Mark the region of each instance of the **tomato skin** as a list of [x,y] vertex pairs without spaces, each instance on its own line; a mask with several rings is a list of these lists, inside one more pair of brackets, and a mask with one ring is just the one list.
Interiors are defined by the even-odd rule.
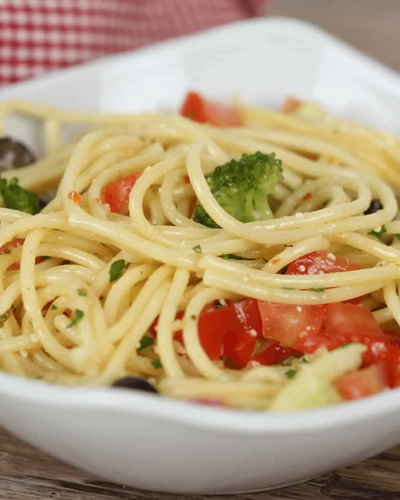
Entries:
[[344,400],[356,400],[382,392],[388,388],[389,384],[388,376],[385,366],[381,363],[379,364],[375,364],[357,371],[343,375],[335,381],[335,385],[338,391]]
[[[257,301],[252,299],[247,299],[234,303],[230,301],[218,301],[206,305],[200,315],[199,319],[198,328],[199,340],[201,345],[209,358],[213,361],[219,360],[223,355],[229,357],[233,362],[239,366],[245,365],[253,353],[256,342],[256,337],[261,336],[262,329],[260,316],[258,308]],[[181,330],[174,334],[174,339],[184,345],[183,334]],[[150,331],[156,339],[157,334],[156,327],[158,323],[158,317],[150,327]],[[176,314],[176,319],[182,319],[185,311],[181,311]],[[219,307],[216,307],[216,302],[219,302]]]
[[226,333],[223,349],[223,355],[231,360],[239,367],[245,366],[250,359],[256,345],[257,339],[251,334],[249,330],[236,330]]
[[383,333],[385,336],[390,342],[392,344],[399,348],[400,348],[400,334],[393,331],[390,331],[384,330]]
[[283,346],[278,343],[273,343],[268,346],[264,352],[260,353],[255,356],[247,363],[247,367],[251,367],[252,368],[260,366],[281,365],[288,357],[301,357],[303,353],[290,347]]
[[[0,255],[7,254],[11,253],[12,250],[24,244],[25,239],[19,238],[15,238],[11,241],[6,243],[2,246],[0,248]],[[15,262],[8,267],[8,270],[11,271],[19,270],[20,268],[20,264],[19,262]],[[45,260],[44,257],[40,256],[35,259],[35,264],[39,264]]]
[[129,196],[132,189],[139,177],[141,176],[142,172],[136,172],[136,173],[128,175],[109,184],[102,189],[102,202],[109,205],[112,213],[121,213],[127,204],[129,200]]
[[195,92],[189,92],[186,97],[181,109],[180,114],[197,122],[202,123],[207,123],[216,126],[229,127],[242,125],[239,114],[234,109],[222,104],[206,98]]
[[368,308],[364,306],[351,304],[352,303],[333,303],[326,306],[325,332],[333,334],[344,332],[349,333],[347,334],[353,333],[357,335],[381,335],[382,331],[379,325]]
[[287,346],[294,347],[296,340],[300,335],[307,334],[312,334],[316,335],[320,333],[322,329],[325,313],[325,306],[315,306],[307,305],[300,306],[268,302],[259,300],[258,305],[261,317],[263,329],[263,336],[277,341],[281,344]]
[[333,255],[325,251],[316,251],[303,256],[290,263],[285,274],[290,275],[300,275],[329,274],[339,272],[351,271],[360,269],[357,265],[348,260]]
[[14,238],[14,239],[6,243],[0,247],[0,255],[4,254],[8,254],[14,249],[24,244],[25,239],[19,238]]
[[[246,364],[254,349],[256,341],[256,337],[261,335],[262,327],[257,302],[253,299],[247,299],[215,309],[215,307],[206,306],[200,316],[199,321],[199,336],[201,344],[211,360],[218,360],[223,355],[230,357],[232,354],[236,360],[232,359],[238,366]],[[224,345],[225,341],[227,344],[226,352],[224,352]],[[235,341],[240,344],[235,346]],[[250,346],[253,346],[250,353]]]
[[[359,270],[359,266],[346,259],[339,257],[325,251],[318,251],[307,254],[290,263],[285,274],[290,275],[305,275],[328,274],[340,272]],[[345,302],[356,304],[360,303],[360,298],[356,297]]]

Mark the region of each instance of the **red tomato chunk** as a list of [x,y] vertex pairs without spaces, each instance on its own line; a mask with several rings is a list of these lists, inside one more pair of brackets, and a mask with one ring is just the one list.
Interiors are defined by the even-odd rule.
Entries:
[[289,347],[283,346],[276,342],[275,342],[266,347],[265,351],[258,354],[251,358],[249,362],[247,363],[247,367],[253,368],[259,366],[281,365],[284,361],[290,357],[300,357],[304,354],[299,351]]
[[199,94],[194,92],[187,93],[187,95],[181,109],[181,115],[201,123],[207,123],[216,126],[228,127],[233,126],[238,126],[242,125],[239,115],[234,109],[220,103],[205,98]]
[[258,301],[258,305],[260,312],[262,323],[262,333],[264,337],[273,339],[286,346],[294,347],[298,337],[310,334],[319,334],[322,329],[325,312],[325,306],[316,306],[304,305],[300,306],[283,304],[262,301]]
[[369,396],[382,392],[388,388],[389,382],[386,370],[383,364],[378,364],[350,373],[346,374],[338,378],[335,383],[337,389],[344,400],[354,400]]
[[285,274],[290,275],[297,275],[301,274],[305,275],[326,274],[334,273],[338,272],[351,271],[360,269],[357,265],[346,259],[335,256],[334,254],[323,251],[317,251],[306,255],[290,263]]
[[102,199],[103,203],[109,204],[112,213],[122,213],[128,203],[129,199],[130,193],[138,178],[141,176],[142,172],[136,172],[114,182],[109,184],[102,189]]

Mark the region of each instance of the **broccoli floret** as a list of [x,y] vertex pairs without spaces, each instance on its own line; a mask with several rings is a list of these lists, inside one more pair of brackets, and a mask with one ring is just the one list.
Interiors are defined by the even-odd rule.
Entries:
[[4,198],[5,207],[21,211],[34,215],[40,211],[39,200],[38,195],[19,186],[17,178],[12,178],[8,183],[6,179],[0,179],[0,195]]
[[[206,175],[207,182],[214,197],[222,208],[231,216],[243,223],[269,219],[273,216],[269,205],[268,196],[274,193],[275,187],[283,179],[281,161],[275,158],[275,154],[266,154],[257,152],[251,155],[242,155],[241,160],[232,160],[225,164],[217,167],[215,171]],[[208,227],[216,228],[220,227],[207,213],[201,204],[197,204],[195,211],[194,220]]]

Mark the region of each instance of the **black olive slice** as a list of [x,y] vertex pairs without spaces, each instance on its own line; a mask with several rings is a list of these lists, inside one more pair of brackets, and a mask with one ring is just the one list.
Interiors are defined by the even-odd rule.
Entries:
[[0,172],[2,172],[17,168],[22,168],[34,163],[36,159],[32,152],[21,142],[9,137],[2,137],[0,140]]

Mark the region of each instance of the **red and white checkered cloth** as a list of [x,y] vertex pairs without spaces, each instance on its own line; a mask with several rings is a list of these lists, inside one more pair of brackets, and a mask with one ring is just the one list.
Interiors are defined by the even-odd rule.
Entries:
[[0,85],[7,84],[32,77],[42,72],[72,65],[94,58],[139,47],[170,38],[261,14],[266,0],[0,0]]

